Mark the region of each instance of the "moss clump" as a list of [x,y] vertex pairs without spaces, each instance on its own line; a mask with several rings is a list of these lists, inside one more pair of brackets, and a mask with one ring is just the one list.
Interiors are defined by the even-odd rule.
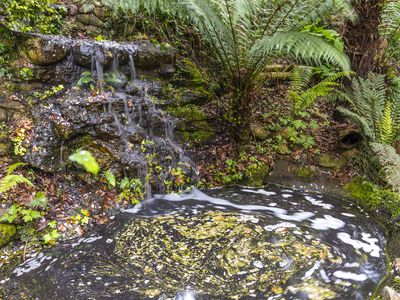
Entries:
[[0,247],[1,247],[9,242],[16,232],[16,227],[15,225],[7,224],[0,224]]
[[[349,193],[349,195],[359,200],[360,204],[367,209],[373,212],[382,211],[389,214],[390,218],[387,225],[391,227],[400,225],[398,221],[400,214],[400,194],[392,191],[388,189],[384,189],[372,183],[361,178],[357,178],[345,186],[345,190]],[[397,223],[393,223],[393,221],[397,221]]]
[[298,178],[306,180],[313,180],[316,176],[316,172],[314,168],[307,166],[301,166],[297,168],[296,168],[294,172],[295,172],[295,176]]

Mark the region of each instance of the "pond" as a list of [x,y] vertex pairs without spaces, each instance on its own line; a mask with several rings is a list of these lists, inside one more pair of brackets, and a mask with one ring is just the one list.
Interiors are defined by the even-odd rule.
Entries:
[[196,189],[180,195],[169,195],[156,197],[118,215],[111,224],[101,226],[93,233],[71,243],[66,243],[38,254],[7,274],[0,275],[0,288],[5,298],[12,299],[176,299],[184,300],[209,299],[367,299],[386,272],[385,237],[381,228],[359,209],[342,200],[327,196],[269,186],[264,189],[237,187],[210,190],[204,193]]

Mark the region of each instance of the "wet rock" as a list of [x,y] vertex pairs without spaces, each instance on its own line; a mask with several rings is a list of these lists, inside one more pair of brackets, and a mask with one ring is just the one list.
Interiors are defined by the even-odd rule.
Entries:
[[156,45],[146,42],[142,42],[138,47],[138,51],[135,57],[135,63],[137,67],[145,69],[152,69],[157,68],[164,64],[173,64],[175,60],[175,53],[173,49],[161,49],[161,45]]
[[21,46],[22,50],[25,54],[31,63],[35,65],[50,65],[60,61],[64,59],[70,51],[70,47],[67,43],[63,43],[59,41],[48,39],[44,39],[40,37],[31,37],[24,41]]
[[318,165],[322,167],[329,168],[333,169],[338,170],[342,168],[346,165],[347,161],[345,158],[341,157],[336,157],[330,154],[326,153],[322,154],[318,157]]
[[79,13],[76,17],[76,20],[81,23],[85,25],[92,25],[97,27],[101,27],[103,24],[103,22],[94,15],[80,14]]
[[16,231],[16,226],[11,224],[0,224],[0,247],[1,247],[10,242],[11,238],[15,235]]
[[393,268],[396,274],[399,275],[400,275],[400,258],[396,258],[393,263]]
[[400,294],[396,292],[396,291],[391,288],[387,286],[383,288],[382,292],[382,296],[384,300],[400,300]]

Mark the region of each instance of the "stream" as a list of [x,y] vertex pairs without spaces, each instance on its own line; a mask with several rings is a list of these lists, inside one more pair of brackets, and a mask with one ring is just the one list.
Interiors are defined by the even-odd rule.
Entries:
[[134,208],[121,213],[109,224],[100,226],[91,234],[37,254],[8,273],[0,275],[0,289],[7,299],[173,299],[181,300],[212,299],[367,299],[386,272],[385,241],[383,229],[357,207],[342,200],[327,196],[269,186],[264,189],[237,187],[210,190],[205,192],[194,190],[178,195],[157,196],[143,202]]

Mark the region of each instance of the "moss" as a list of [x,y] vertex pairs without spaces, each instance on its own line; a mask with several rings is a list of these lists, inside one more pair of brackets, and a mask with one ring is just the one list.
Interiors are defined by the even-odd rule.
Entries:
[[392,222],[397,221],[400,216],[400,194],[392,191],[388,189],[381,188],[374,184],[359,177],[355,179],[349,183],[345,185],[345,191],[352,197],[359,200],[359,204],[368,210],[374,213],[377,211],[382,212],[388,214],[390,218],[386,220],[387,225],[391,228],[395,226],[400,226],[399,222]]
[[301,166],[297,168],[296,168],[294,172],[295,172],[295,176],[298,178],[308,180],[312,180],[316,177],[316,173],[315,169],[309,166]]
[[7,224],[0,224],[0,247],[1,247],[9,242],[16,232],[16,227],[15,225]]

